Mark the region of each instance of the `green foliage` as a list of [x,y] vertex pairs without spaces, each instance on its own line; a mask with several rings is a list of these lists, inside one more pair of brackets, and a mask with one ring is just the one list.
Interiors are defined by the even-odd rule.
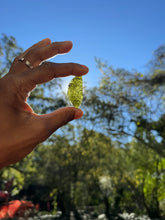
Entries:
[[13,178],[13,186],[11,194],[13,196],[19,193],[19,191],[23,188],[24,182],[25,181],[24,174],[22,173],[18,170],[14,168],[10,167],[7,170],[7,168],[3,170],[3,173],[1,177],[4,181],[7,181]]
[[19,55],[23,51],[21,47],[19,47],[17,43],[15,38],[11,36],[10,37],[6,36],[8,35],[2,34],[2,37],[0,41],[0,78],[8,72],[11,65],[15,57]]
[[53,203],[52,201],[53,208],[53,212],[51,213],[56,214],[57,210],[57,189],[53,189],[50,194],[50,197],[53,198]]
[[[133,71],[129,71],[119,68],[115,69],[107,63],[97,59],[98,67],[103,74],[98,86],[85,92],[84,100],[82,107],[84,110],[84,117],[80,120],[69,124],[63,128],[57,133],[52,135],[48,140],[41,144],[27,157],[15,165],[7,167],[0,171],[0,175],[1,181],[6,181],[14,176],[14,186],[13,195],[17,194],[21,199],[21,190],[26,191],[31,185],[41,193],[29,197],[26,193],[27,198],[33,199],[36,203],[42,201],[50,201],[54,208],[54,214],[59,208],[68,220],[71,210],[77,219],[81,219],[78,210],[82,209],[86,211],[90,208],[96,215],[105,212],[108,219],[112,219],[119,218],[118,214],[125,212],[134,212],[139,215],[146,214],[153,218],[165,218],[165,151],[164,146],[165,140],[164,85],[165,45],[156,50],[153,60],[149,63],[149,73],[145,74]],[[66,105],[66,101],[61,95],[53,93],[55,88],[60,92],[60,85],[57,80],[52,82],[38,86],[31,94],[29,98],[29,102],[35,111],[39,113],[46,113]],[[1,56],[1,63],[0,67],[1,75],[5,74],[9,66],[10,60],[16,52],[20,51],[14,38],[5,36],[1,40],[0,52]],[[74,106],[74,100],[77,95],[82,99],[82,79],[79,78],[80,88],[75,77],[71,82],[68,93]],[[76,108],[82,102],[76,100]],[[3,182],[0,187],[3,189]],[[78,93],[76,89],[78,85]],[[76,94],[72,94],[73,90]]]

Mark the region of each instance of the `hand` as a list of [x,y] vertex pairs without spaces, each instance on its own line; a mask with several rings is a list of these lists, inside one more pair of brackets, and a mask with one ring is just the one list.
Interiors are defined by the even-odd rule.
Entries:
[[[29,92],[38,84],[47,82],[57,77],[63,77],[71,75],[81,76],[89,72],[87,67],[79,64],[71,63],[65,63],[61,64],[49,62],[41,62],[55,55],[69,52],[72,47],[72,42],[68,41],[51,43],[50,39],[44,39],[31,47],[18,57],[16,57],[8,74],[0,79],[0,168],[19,161],[32,151],[37,145],[45,140],[56,130],[70,121],[81,117],[83,113],[81,110],[73,107],[67,107],[59,109],[51,113],[43,115],[36,115],[31,108],[26,102]],[[21,62],[20,58],[24,58]]]

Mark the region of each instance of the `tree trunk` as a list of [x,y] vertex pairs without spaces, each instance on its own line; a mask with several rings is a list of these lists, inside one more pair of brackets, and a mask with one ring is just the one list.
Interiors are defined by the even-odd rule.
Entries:
[[112,220],[110,212],[110,206],[109,201],[107,196],[104,196],[105,212],[105,214],[108,220]]
[[72,207],[74,214],[74,216],[76,220],[83,220],[83,219],[77,210],[77,209],[74,203],[72,203]]

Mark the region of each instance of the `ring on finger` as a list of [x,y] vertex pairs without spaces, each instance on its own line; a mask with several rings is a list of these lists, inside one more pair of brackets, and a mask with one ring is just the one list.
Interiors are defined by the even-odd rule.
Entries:
[[27,60],[23,57],[19,58],[19,61],[24,62],[25,62],[25,64],[28,68],[33,69],[33,65]]

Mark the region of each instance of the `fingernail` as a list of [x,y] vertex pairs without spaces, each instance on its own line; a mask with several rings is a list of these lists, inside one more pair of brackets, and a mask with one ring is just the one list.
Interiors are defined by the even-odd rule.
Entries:
[[41,41],[41,42],[45,42],[50,44],[51,42],[50,38],[46,38],[42,40]]
[[69,41],[64,41],[64,43],[71,44],[72,45],[73,44],[72,41],[71,41],[67,40]]
[[82,68],[88,69],[88,67],[84,65],[80,64]]
[[83,65],[81,65],[82,69],[85,74],[89,72],[89,68],[87,66]]
[[78,119],[82,117],[83,115],[83,111],[80,109],[76,109],[74,116],[74,119]]

